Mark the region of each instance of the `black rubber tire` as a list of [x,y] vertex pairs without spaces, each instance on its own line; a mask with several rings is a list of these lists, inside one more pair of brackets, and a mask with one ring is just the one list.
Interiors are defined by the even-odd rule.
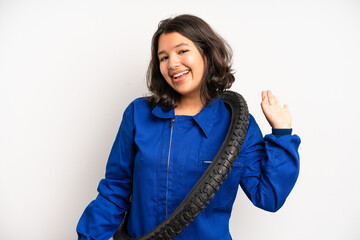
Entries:
[[170,240],[182,232],[186,226],[198,216],[201,210],[205,209],[210,200],[215,196],[215,192],[219,190],[220,186],[230,172],[239,153],[247,132],[249,116],[247,104],[243,97],[238,93],[231,91],[225,91],[220,96],[224,103],[230,107],[231,115],[231,122],[225,139],[220,149],[209,166],[195,185],[186,197],[170,216],[150,232],[138,238],[132,238],[127,235],[126,230],[126,223],[122,225],[112,239],[116,240]]

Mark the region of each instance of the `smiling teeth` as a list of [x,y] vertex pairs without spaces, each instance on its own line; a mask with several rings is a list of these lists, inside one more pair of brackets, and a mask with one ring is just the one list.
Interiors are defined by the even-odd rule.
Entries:
[[180,77],[180,76],[189,72],[189,70],[182,72],[172,76],[176,78],[179,77]]

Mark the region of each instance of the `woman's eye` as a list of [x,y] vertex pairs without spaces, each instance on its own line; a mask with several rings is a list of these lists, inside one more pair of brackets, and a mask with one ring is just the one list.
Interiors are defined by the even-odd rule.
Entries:
[[169,57],[162,57],[161,59],[160,57],[160,62],[161,62],[167,59]]
[[183,50],[179,51],[179,54],[182,54],[188,52],[188,50]]

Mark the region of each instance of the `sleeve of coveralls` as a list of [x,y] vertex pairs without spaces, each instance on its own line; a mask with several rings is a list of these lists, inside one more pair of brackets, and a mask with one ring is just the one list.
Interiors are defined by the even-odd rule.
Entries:
[[132,179],[133,161],[136,150],[134,142],[133,104],[130,104],[123,114],[123,118],[118,132],[110,153],[107,164],[105,178],[101,180],[98,186],[98,197],[88,205],[81,217],[77,226],[78,239],[85,240],[93,239],[100,240],[107,240],[111,238],[116,231],[122,221],[130,203],[129,199],[132,192]]
[[239,156],[243,166],[240,180],[240,184],[247,196],[252,202],[256,206],[267,211],[274,212],[281,208],[296,182],[299,172],[299,159],[298,148],[301,142],[298,136],[289,134],[280,136],[276,136],[272,134],[268,134],[264,138],[254,118],[250,114],[248,131],[242,148]]

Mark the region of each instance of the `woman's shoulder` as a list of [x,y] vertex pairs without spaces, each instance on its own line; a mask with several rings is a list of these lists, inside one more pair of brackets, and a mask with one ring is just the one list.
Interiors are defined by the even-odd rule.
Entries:
[[138,97],[134,99],[130,104],[143,105],[148,103],[147,98],[149,97]]
[[152,110],[147,100],[147,97],[140,97],[136,98],[129,103],[124,112],[125,114],[138,115],[142,115],[146,113],[150,113]]
[[149,97],[138,97],[133,100],[128,104],[127,108],[132,108],[136,109],[143,108],[150,108],[150,104],[149,106],[147,99]]

